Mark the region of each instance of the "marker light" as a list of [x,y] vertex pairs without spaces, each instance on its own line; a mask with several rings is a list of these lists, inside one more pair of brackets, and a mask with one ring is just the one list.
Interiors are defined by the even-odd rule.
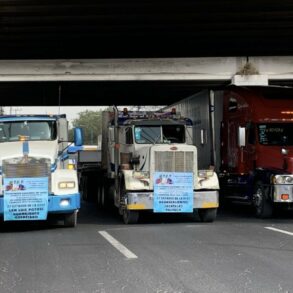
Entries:
[[128,108],[123,108],[123,115],[128,115]]
[[29,138],[29,136],[21,135],[18,136],[20,142],[21,141],[27,141]]
[[70,170],[74,170],[75,168],[75,164],[71,163],[69,163],[67,168]]
[[289,194],[281,194],[281,199],[284,200],[289,200]]

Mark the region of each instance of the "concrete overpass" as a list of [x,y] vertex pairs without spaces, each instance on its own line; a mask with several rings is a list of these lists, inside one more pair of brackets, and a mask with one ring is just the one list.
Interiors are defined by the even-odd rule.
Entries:
[[60,100],[63,105],[143,104],[168,104],[192,94],[205,87],[221,86],[230,82],[232,77],[243,67],[248,58],[259,74],[267,75],[271,83],[291,85],[292,81],[293,31],[293,1],[255,0],[240,1],[225,0],[221,1],[211,0],[200,1],[188,0],[143,0],[139,1],[97,0],[0,0],[0,86],[1,106],[30,105],[57,105]]
[[268,56],[264,57],[226,57],[178,58],[118,59],[28,60],[0,60],[0,90],[1,102],[3,106],[43,106],[58,105],[59,101],[63,105],[107,105],[111,104],[128,105],[159,105],[172,103],[207,87],[219,87],[230,83],[235,74],[243,71],[247,62],[251,65],[250,71],[254,69],[255,73],[267,77],[270,84],[280,84],[292,86],[293,80],[293,56]]

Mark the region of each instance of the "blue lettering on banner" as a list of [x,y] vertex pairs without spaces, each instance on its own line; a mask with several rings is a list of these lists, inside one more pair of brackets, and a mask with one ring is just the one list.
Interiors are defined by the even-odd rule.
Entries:
[[34,178],[30,177],[31,178],[4,178],[4,221],[29,220],[46,220],[48,212],[48,177],[38,177]]
[[189,172],[155,172],[154,177],[154,212],[167,213],[184,213],[193,212],[193,173]]

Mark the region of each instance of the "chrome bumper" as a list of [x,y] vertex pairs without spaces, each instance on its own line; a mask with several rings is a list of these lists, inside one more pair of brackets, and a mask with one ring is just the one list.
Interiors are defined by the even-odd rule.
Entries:
[[[153,210],[153,192],[128,192],[126,195],[126,203],[127,209],[132,210]],[[218,208],[219,204],[219,197],[218,192],[219,191],[216,190],[212,191],[195,191],[193,194],[194,201],[193,202],[193,207],[194,209],[203,208]]]

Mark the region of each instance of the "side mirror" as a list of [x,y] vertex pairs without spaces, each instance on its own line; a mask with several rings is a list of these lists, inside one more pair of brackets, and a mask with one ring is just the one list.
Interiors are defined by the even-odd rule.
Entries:
[[84,142],[83,137],[83,129],[79,127],[75,127],[77,128],[74,128],[74,142],[75,146],[82,146]]
[[246,145],[246,128],[244,127],[239,127],[238,130],[238,146],[241,147],[245,147]]

